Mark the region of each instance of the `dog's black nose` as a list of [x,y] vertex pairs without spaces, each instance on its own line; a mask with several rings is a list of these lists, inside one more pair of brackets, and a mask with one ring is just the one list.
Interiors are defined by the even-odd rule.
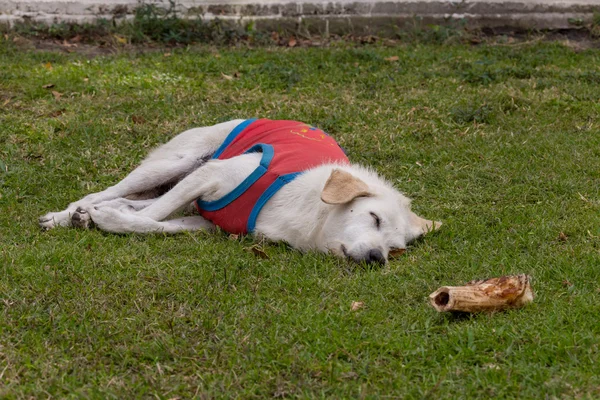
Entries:
[[377,263],[380,264],[385,264],[386,260],[381,251],[377,249],[370,249],[365,259],[365,261],[369,264]]

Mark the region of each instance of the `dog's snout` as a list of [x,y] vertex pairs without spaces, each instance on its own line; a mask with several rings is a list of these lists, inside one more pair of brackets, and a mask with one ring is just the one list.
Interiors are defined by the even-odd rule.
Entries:
[[378,249],[372,249],[367,253],[367,258],[366,256],[365,261],[369,264],[377,263],[380,264],[385,264],[386,260],[382,252]]

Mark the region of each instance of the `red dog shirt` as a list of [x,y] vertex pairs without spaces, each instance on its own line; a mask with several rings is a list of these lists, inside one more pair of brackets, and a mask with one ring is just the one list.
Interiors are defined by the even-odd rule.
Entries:
[[237,187],[219,200],[207,202],[198,199],[195,204],[203,217],[230,233],[243,234],[254,231],[257,218],[262,208],[275,193],[305,170],[328,163],[349,164],[349,160],[336,141],[321,130],[299,122],[286,120],[276,121],[264,119],[249,119],[239,124],[229,135],[213,156],[212,159],[228,159],[245,153],[262,152],[261,164]]

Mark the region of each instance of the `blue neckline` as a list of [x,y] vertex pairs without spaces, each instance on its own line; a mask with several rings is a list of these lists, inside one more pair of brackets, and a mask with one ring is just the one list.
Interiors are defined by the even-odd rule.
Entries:
[[260,212],[264,206],[272,196],[280,190],[283,186],[292,181],[299,175],[302,173],[300,172],[296,172],[279,176],[261,195],[252,209],[247,222],[247,229],[248,233],[252,233],[255,229],[256,225],[256,221]]

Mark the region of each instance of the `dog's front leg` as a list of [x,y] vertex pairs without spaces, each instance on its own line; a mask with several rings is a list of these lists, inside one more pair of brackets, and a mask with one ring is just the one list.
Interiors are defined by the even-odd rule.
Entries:
[[184,208],[198,198],[208,201],[212,201],[222,197],[231,191],[241,183],[256,169],[260,162],[261,155],[257,153],[251,153],[225,160],[212,160],[189,175],[161,197],[144,203],[149,205],[138,211],[119,201],[111,201],[90,207],[87,210],[93,221],[100,229],[111,232],[120,233],[148,233],[157,232],[174,233],[182,231],[190,231],[212,229],[214,225],[200,216],[177,218],[167,221],[162,220],[177,211]]
[[152,204],[135,214],[139,216],[153,219],[157,221],[163,220],[173,213],[182,209],[197,199],[208,201],[216,200],[226,195],[239,185],[258,167],[261,157],[260,153],[249,153],[225,160],[212,160],[186,177],[170,190]]

